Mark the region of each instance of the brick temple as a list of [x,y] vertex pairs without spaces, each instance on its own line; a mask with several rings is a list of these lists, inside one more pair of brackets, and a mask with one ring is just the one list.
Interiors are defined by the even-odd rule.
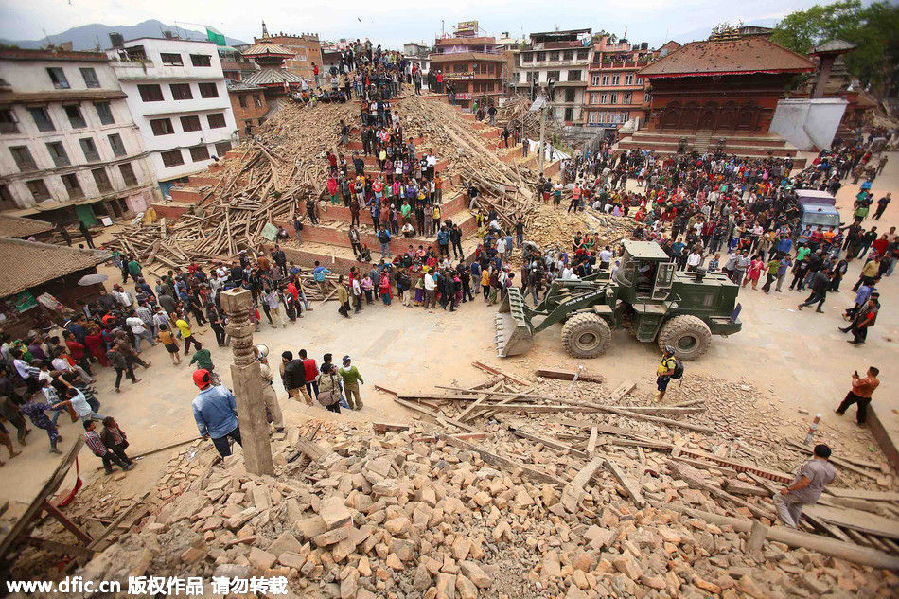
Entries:
[[723,148],[728,153],[742,156],[795,155],[796,149],[768,130],[778,102],[797,75],[814,71],[815,65],[805,57],[776,44],[761,35],[690,43],[641,69],[637,75],[649,79],[651,86],[651,106],[646,128],[620,140],[619,149],[640,148],[669,152]]

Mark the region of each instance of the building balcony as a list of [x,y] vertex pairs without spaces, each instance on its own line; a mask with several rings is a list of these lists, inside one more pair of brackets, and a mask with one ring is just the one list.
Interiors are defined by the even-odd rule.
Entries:
[[589,67],[592,63],[587,59],[573,59],[571,60],[563,60],[523,61],[525,60],[520,61],[520,66],[523,68],[552,68],[557,66],[562,67],[579,67],[585,69]]

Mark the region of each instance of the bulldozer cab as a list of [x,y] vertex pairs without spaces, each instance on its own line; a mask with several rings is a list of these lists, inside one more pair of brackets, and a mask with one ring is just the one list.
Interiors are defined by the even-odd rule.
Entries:
[[625,293],[630,299],[630,303],[660,302],[668,298],[673,282],[676,266],[655,241],[641,241],[625,240],[624,244],[625,252],[621,265],[616,276],[616,282],[629,292]]

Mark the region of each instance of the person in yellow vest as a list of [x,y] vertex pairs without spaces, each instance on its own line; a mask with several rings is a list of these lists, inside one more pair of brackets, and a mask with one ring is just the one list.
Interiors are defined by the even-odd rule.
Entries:
[[675,355],[675,350],[673,346],[667,345],[663,349],[663,353],[662,358],[657,369],[657,393],[655,399],[656,402],[661,402],[666,392],[667,387],[677,367],[677,359]]

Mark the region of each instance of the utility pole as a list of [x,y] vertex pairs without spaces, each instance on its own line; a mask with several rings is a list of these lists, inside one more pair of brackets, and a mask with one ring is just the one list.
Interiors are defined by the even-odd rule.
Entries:
[[221,293],[221,304],[230,321],[226,329],[231,338],[234,362],[231,366],[232,380],[238,408],[238,418],[245,466],[247,471],[258,475],[273,474],[273,460],[269,430],[262,393],[260,369],[254,350],[253,333],[256,327],[249,320],[249,311],[253,308],[251,291],[243,289],[234,289]]
[[544,157],[545,124],[546,115],[546,111],[548,107],[548,100],[540,108],[540,133],[538,147],[538,170],[539,174],[543,175]]

